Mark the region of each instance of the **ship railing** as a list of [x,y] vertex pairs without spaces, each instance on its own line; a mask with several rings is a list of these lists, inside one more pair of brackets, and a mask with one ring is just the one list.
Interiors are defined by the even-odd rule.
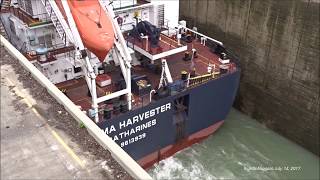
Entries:
[[164,23],[163,24],[160,28],[161,28],[161,34],[171,39],[172,40],[176,41],[177,44],[178,42],[178,46],[184,46],[187,44],[183,41],[180,41],[180,44],[177,39],[177,34],[178,36],[179,31],[178,27],[173,27],[175,26],[170,25],[170,20],[168,19],[164,19]]
[[226,72],[224,73],[219,72],[221,71],[214,71],[213,73],[209,73],[207,74],[194,77],[188,79],[187,83],[187,87],[190,88],[195,87],[195,86],[203,84],[211,80],[223,77],[231,73],[236,71],[236,64],[234,63],[230,63],[226,66],[228,66],[228,68]]
[[38,20],[38,22],[35,22],[28,25],[31,27],[44,24],[48,24],[52,22],[52,21],[48,15],[47,13],[39,13],[41,14],[36,14],[32,16],[33,18]]
[[206,42],[206,46],[214,53],[220,57],[221,57],[222,52],[223,53],[225,53],[230,60],[230,63],[234,63],[237,67],[240,67],[240,63],[239,58],[233,51],[231,51],[223,45],[221,45],[213,41],[209,40]]
[[202,84],[211,80],[215,78],[215,75],[220,74],[217,72],[213,72],[215,73],[210,73],[203,75],[195,77],[189,78],[188,80],[187,87],[192,87]]
[[[169,48],[165,50],[168,51],[169,51],[176,48],[179,48],[174,45],[178,43],[174,38],[168,36],[165,34],[161,33],[161,38],[166,38],[169,40],[167,41],[163,41],[165,45],[166,46],[161,45],[163,46],[158,45],[158,47],[152,48],[150,39],[149,41],[148,39],[148,43],[147,43],[145,39],[140,40],[132,36],[128,35],[125,40],[126,40],[126,43],[129,48],[134,49],[135,47],[136,46],[151,54],[154,54],[154,52],[161,53],[163,52],[163,47],[167,46]],[[148,47],[146,46],[146,42],[148,45]],[[161,39],[158,40],[161,41]],[[181,43],[182,44],[184,45],[185,44]]]
[[209,47],[213,53],[218,54],[216,55],[220,56],[222,52],[226,53],[227,55],[230,59],[231,63],[233,63],[238,67],[240,68],[240,64],[239,57],[234,53],[228,49],[224,47],[224,45],[222,42],[205,35],[199,32],[198,31],[196,27],[195,27],[192,29],[189,28],[181,25],[176,26],[178,27],[171,28],[169,25],[170,20],[166,19],[165,18],[165,22],[163,26],[162,27],[168,30],[167,34],[169,35],[170,29],[176,29],[178,32],[180,28],[181,29],[183,30],[182,33],[184,33],[187,35],[191,35],[194,39],[198,40],[205,46]]
[[66,47],[69,47],[64,44],[66,43],[56,43],[58,44],[53,44],[52,49],[57,49]]
[[34,26],[46,24],[51,23],[51,20],[48,18],[46,13],[42,13],[33,15],[31,15],[25,11],[23,9],[14,7],[10,7],[10,12],[15,16],[21,20],[23,22],[29,26],[27,27],[34,27]]
[[[75,48],[72,46],[63,46],[65,47],[50,49],[46,55],[46,62],[51,62],[57,59],[56,56],[60,54],[67,53],[68,53],[74,50]],[[37,52],[33,51],[28,51],[28,52],[23,55],[25,55],[27,59],[31,61],[36,60],[40,62],[40,57],[42,56],[35,53]]]
[[201,41],[201,45],[202,44],[210,48],[212,52],[218,55],[219,57],[221,54],[222,53],[226,53],[227,55],[230,59],[231,63],[233,63],[238,67],[240,68],[240,64],[239,57],[233,52],[226,48],[222,42],[207,36],[199,32],[195,26],[193,29],[183,26],[178,26],[184,30],[186,34],[189,34],[196,39]]
[[162,24],[160,28],[163,29],[167,30],[167,36],[170,36],[170,28],[172,31],[172,29],[174,29],[169,27],[169,24],[170,20],[166,19],[164,19],[164,21],[163,26]]
[[20,8],[10,7],[10,12],[15,16],[20,19],[20,20],[28,25],[30,24],[28,23],[36,22],[30,15],[21,9]]
[[234,53],[225,47],[223,43],[222,42],[207,36],[203,34],[198,32],[197,30],[188,28],[186,27],[180,27],[185,30],[187,34],[191,34],[194,38],[201,41],[201,45],[202,44],[210,48],[212,52],[220,56],[222,52],[226,53],[232,63],[233,63],[238,67],[240,67],[240,64],[239,57]]
[[226,48],[225,49],[226,54],[230,57],[231,62],[233,62],[236,66],[240,68],[240,61],[238,56],[233,52]]
[[195,30],[182,26],[181,27],[181,28],[187,31],[192,33],[198,37],[202,38],[201,37],[207,40],[213,41],[214,42],[222,46],[223,46],[223,43],[222,42],[207,36]]
[[[106,103],[99,105],[99,109],[98,113],[103,116],[103,112],[106,110],[110,111],[112,115],[110,116],[113,116],[109,118],[111,118],[115,117],[119,115],[127,112],[127,109],[126,111],[122,111],[121,109],[120,113],[117,113],[118,110],[109,107],[113,107],[114,104],[117,104],[126,106],[127,104],[125,100],[119,100],[111,101],[113,100],[108,100]],[[149,105],[150,103],[150,95],[148,94],[144,94],[146,95],[140,95],[138,96],[132,95],[131,103],[132,105],[132,109],[138,109]],[[111,92],[106,92],[106,94],[111,94]]]
[[112,156],[132,177],[136,179],[152,179],[151,177],[139,164],[115,142],[100,128],[84,113],[67,97],[48,79],[32,64],[29,61],[26,57],[22,54],[0,34],[0,42],[14,58],[16,58],[19,62],[26,70],[30,72],[33,78],[41,85],[46,88],[50,95],[56,99],[77,121],[85,126],[91,136],[105,149],[109,150]]

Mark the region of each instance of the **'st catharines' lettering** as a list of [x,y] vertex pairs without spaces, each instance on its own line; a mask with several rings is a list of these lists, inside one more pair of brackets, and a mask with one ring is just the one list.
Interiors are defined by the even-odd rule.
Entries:
[[[140,114],[136,115],[131,118],[119,122],[118,127],[116,125],[112,125],[108,127],[105,128],[105,132],[108,136],[112,134],[112,139],[120,144],[121,147],[131,144],[140,140],[146,138],[147,134],[146,132],[142,132],[142,131],[154,126],[156,126],[157,122],[157,120],[155,116],[159,114],[167,111],[171,109],[171,103],[168,103],[161,106],[151,109],[150,110]],[[147,121],[141,124],[134,126],[133,126],[133,125],[140,122],[140,123],[152,117],[155,117],[151,120]],[[120,131],[120,133],[115,134],[118,130],[122,130],[123,131]],[[127,140],[121,140],[125,138]],[[134,127],[128,128],[131,126],[132,126]],[[121,129],[125,129],[127,130],[123,130]],[[140,134],[137,133],[142,133]],[[135,136],[133,137],[130,136]]]

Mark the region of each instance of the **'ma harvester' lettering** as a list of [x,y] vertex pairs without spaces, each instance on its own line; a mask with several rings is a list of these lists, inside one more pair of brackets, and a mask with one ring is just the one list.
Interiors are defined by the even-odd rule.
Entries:
[[135,116],[131,119],[125,120],[121,122],[119,122],[119,129],[121,129],[134,124],[149,118],[153,118],[152,117],[168,110],[171,109],[171,103],[170,103],[163,105],[159,107],[155,108],[143,113],[139,114]]
[[[117,128],[113,125],[109,126],[111,127],[106,127],[105,132],[107,134],[109,134],[128,127],[140,122],[144,121],[155,116],[159,114],[167,111],[171,109],[171,103],[167,103],[167,104],[161,106],[139,114],[133,117],[126,120],[121,121],[118,126]],[[112,137],[114,141],[116,141],[130,136],[141,131],[154,126],[157,124],[157,120],[158,119],[154,118],[144,123],[123,131]],[[124,145],[130,144],[130,142],[124,142],[126,143],[122,143],[124,147]],[[141,137],[145,138],[146,137],[146,133],[142,133],[145,134]],[[143,138],[135,138],[139,140]]]

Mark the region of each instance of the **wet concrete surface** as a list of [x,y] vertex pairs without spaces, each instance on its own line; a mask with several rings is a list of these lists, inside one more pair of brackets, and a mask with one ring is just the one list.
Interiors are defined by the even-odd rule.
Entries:
[[44,88],[39,85],[31,76],[29,72],[25,71],[20,65],[17,60],[13,59],[1,46],[1,134],[1,179],[132,179],[112,157],[108,151],[103,149],[89,134],[86,129],[81,127],[64,109],[64,108],[53,99]]
[[195,26],[203,33],[222,42],[232,53],[236,55],[240,62],[242,71],[238,95],[235,101],[236,108],[287,138],[301,145],[319,156],[320,148],[319,130],[320,114],[319,106],[320,102],[320,78],[319,74],[320,42],[320,35],[319,31],[320,23],[320,0],[267,0],[263,1],[253,0],[186,0],[180,2],[180,19],[187,20],[187,25],[191,28]]

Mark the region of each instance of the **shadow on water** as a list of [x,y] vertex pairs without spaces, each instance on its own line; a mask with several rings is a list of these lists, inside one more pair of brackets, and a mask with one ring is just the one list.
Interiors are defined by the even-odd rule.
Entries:
[[158,179],[190,179],[194,180],[199,179],[305,179],[319,179],[319,157],[309,152],[301,147],[266,128],[254,120],[234,109],[232,109],[223,127],[217,132],[206,140],[189,148],[182,151],[152,167],[149,171],[153,178]]

